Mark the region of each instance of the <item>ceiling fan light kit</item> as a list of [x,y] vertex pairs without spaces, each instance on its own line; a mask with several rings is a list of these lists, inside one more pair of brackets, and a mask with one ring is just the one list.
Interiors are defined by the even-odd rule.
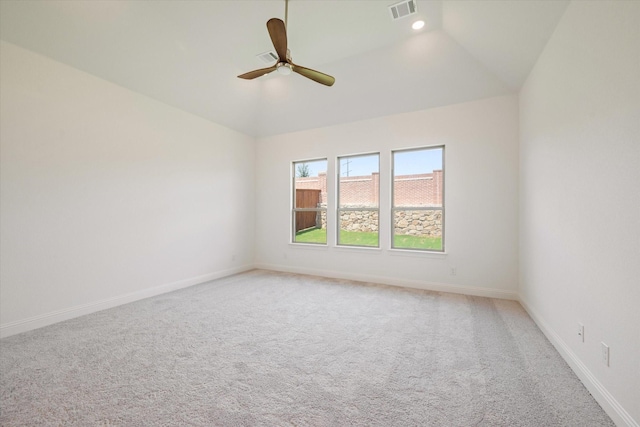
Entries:
[[[335,82],[335,78],[329,75],[304,67],[297,65],[292,62],[290,52],[287,47],[286,23],[277,18],[271,18],[267,23],[267,28],[272,42],[277,55],[277,63],[270,67],[255,70],[238,76],[239,78],[251,80],[277,70],[279,74],[286,75],[290,74],[292,71],[303,76],[326,86],[332,86]],[[288,0],[285,0],[285,20],[287,19],[288,11]]]
[[278,73],[282,75],[290,75],[292,71],[292,66],[288,63],[282,63],[280,62],[276,64],[276,65]]

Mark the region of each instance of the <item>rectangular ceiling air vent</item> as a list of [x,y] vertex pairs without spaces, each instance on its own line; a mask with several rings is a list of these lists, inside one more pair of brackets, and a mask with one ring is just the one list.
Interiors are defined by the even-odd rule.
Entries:
[[417,9],[415,0],[405,0],[398,3],[389,6],[389,9],[392,16],[392,20],[397,20],[416,13]]
[[279,59],[277,55],[274,51],[269,51],[264,53],[257,55],[256,54],[257,58],[263,62],[271,65],[275,61]]

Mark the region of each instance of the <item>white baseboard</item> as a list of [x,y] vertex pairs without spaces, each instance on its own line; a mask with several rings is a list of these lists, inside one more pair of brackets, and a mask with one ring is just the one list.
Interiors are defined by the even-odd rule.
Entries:
[[419,289],[486,297],[513,300],[518,300],[518,296],[517,292],[481,287],[454,285],[450,284],[424,281],[402,279],[382,276],[371,275],[367,275],[322,269],[313,269],[271,264],[256,264],[255,268],[278,271],[319,276],[324,277],[367,282],[381,284]]
[[248,265],[211,273],[158,286],[102,300],[44,314],[0,325],[0,338],[3,338],[81,316],[128,303],[158,295],[239,273],[253,269],[253,265]]
[[521,304],[549,340],[579,378],[595,399],[615,423],[617,426],[640,427],[638,423],[620,404],[602,384],[598,380],[587,367],[562,339],[537,313],[520,295],[519,300]]

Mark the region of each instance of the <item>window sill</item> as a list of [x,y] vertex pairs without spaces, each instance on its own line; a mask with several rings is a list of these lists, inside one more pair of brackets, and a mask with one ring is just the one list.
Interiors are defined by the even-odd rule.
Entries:
[[427,258],[442,259],[447,257],[447,252],[423,251],[404,249],[388,249],[387,251],[390,255],[395,256],[413,257],[422,258]]
[[[353,246],[339,246],[331,246],[332,251],[357,253],[358,252],[378,255],[385,252],[392,256],[410,257],[417,258],[423,258],[442,259],[446,258],[448,254],[444,252],[421,251],[417,250],[391,249],[384,250],[379,247]],[[304,243],[295,243],[291,242],[287,245],[294,248],[298,248],[307,250],[329,251],[329,245]]]
[[291,247],[306,249],[315,250],[328,250],[328,245],[324,244],[304,243],[296,243],[290,242],[289,245]]
[[381,248],[379,247],[356,246],[341,245],[339,246],[337,245],[332,248],[338,251],[351,252],[359,252],[373,254],[381,254],[382,252]]

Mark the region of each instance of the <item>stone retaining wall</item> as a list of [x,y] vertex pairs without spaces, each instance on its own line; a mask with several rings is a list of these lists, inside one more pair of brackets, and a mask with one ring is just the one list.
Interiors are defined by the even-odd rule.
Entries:
[[[394,226],[395,224],[394,233],[397,235],[409,235],[423,237],[442,237],[442,210],[399,210],[395,211]],[[365,210],[356,210],[354,211],[343,211],[340,216],[340,228],[347,231],[364,232],[377,232],[379,229],[379,220],[377,211]],[[326,212],[321,212],[318,216],[318,226],[323,229],[326,228]],[[321,207],[327,207],[323,203]]]
[[340,215],[340,229],[342,230],[358,232],[378,232],[378,211],[366,210],[360,211],[343,211]]
[[395,225],[394,234],[399,235],[425,236],[434,237],[442,237],[442,210],[403,210],[401,211],[395,211],[394,225]]

